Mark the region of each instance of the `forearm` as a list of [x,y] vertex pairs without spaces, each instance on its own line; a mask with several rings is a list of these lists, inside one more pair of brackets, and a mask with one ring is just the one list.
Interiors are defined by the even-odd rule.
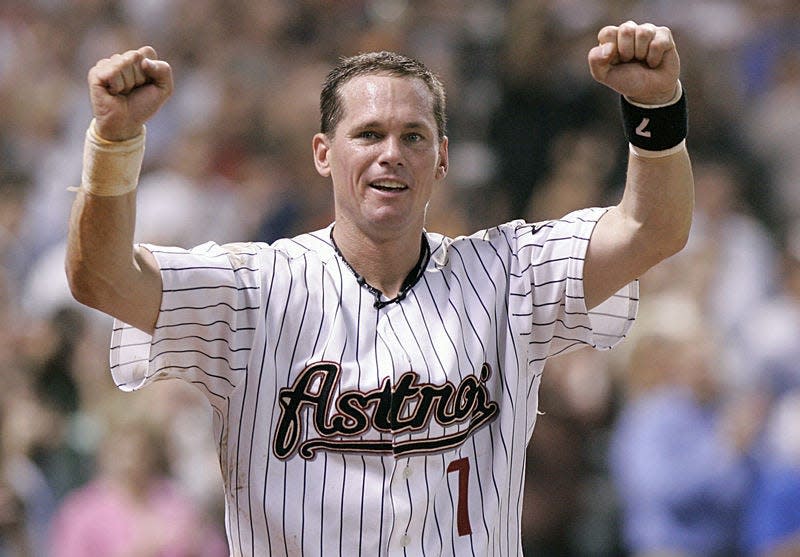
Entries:
[[135,193],[131,192],[122,196],[98,196],[90,194],[82,189],[77,192],[70,217],[68,235],[66,266],[69,283],[74,295],[81,302],[101,310],[108,304],[103,304],[103,299],[111,295],[119,281],[118,276],[133,268],[133,223],[135,219]]
[[622,200],[616,209],[632,229],[631,239],[637,252],[642,256],[641,264],[644,270],[682,249],[688,239],[694,203],[694,188],[690,159],[686,148],[670,155],[654,158],[640,156],[632,152],[629,156],[626,185]]
[[66,267],[69,285],[75,298],[82,303],[125,321],[145,331],[152,331],[160,303],[160,278],[152,256],[142,250],[135,249],[133,243],[136,214],[135,191],[144,150],[144,137],[124,142],[108,142],[97,137],[91,127],[85,145],[82,183],[75,200],[69,222]]

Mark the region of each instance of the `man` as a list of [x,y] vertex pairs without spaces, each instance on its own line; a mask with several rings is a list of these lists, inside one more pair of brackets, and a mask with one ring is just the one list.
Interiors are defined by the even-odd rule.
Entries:
[[314,164],[321,175],[332,178],[336,222],[325,229],[269,244],[202,245],[192,250],[132,244],[136,186],[144,141],[144,125],[173,90],[170,68],[149,46],[98,62],[88,76],[95,119],[87,133],[83,180],[70,221],[67,273],[76,299],[116,317],[111,349],[112,373],[120,389],[134,390],[161,378],[180,377],[199,386],[211,402],[225,488],[228,541],[232,555],[519,555],[521,499],[525,448],[535,422],[540,374],[548,357],[581,345],[610,348],[624,336],[636,314],[639,275],[685,245],[691,220],[693,184],[685,145],[686,115],[674,42],[668,28],[630,22],[602,29],[587,58],[594,78],[627,97],[622,104],[631,150],[626,188],[618,206],[582,210],[557,221],[535,224],[517,221],[454,240],[423,229],[430,192],[445,178],[449,164],[442,85],[421,63],[390,53],[361,55],[343,61],[329,76],[321,96],[322,128],[313,139]]

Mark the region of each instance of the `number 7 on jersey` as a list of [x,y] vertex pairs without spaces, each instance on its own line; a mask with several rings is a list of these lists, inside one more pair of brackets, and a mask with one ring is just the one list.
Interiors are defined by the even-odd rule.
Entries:
[[464,536],[472,534],[468,511],[469,475],[470,467],[468,458],[464,457],[453,461],[447,466],[447,473],[457,472],[458,476],[457,521],[457,529],[459,536]]

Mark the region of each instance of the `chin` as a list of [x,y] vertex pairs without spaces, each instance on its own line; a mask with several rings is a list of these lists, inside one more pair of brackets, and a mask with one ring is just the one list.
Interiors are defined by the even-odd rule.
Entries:
[[378,239],[391,239],[399,237],[407,233],[410,229],[418,228],[421,230],[422,224],[417,225],[413,222],[403,218],[388,218],[384,217],[371,219],[365,230],[372,237]]

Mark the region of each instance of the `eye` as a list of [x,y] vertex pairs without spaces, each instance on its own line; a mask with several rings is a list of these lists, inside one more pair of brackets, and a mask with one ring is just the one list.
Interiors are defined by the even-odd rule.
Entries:
[[379,136],[377,132],[370,130],[364,130],[356,134],[356,138],[367,140],[375,140],[379,138]]
[[412,132],[406,135],[406,140],[410,143],[418,143],[422,141],[424,139],[422,135],[416,132]]

